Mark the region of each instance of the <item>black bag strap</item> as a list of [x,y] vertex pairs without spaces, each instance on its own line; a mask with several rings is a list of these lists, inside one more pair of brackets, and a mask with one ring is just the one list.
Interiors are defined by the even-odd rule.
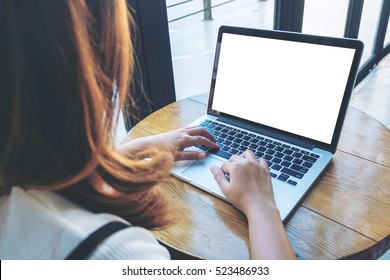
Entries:
[[[130,227],[131,226],[121,222],[115,221],[104,225],[93,232],[76,247],[66,258],[66,260],[81,260],[86,259],[101,242],[108,237],[113,234],[123,229]],[[170,255],[173,260],[198,260],[201,258],[187,254],[176,249],[170,246],[159,240],[158,241],[160,244],[168,249]]]
[[104,225],[93,232],[76,247],[66,258],[66,260],[81,260],[86,259],[101,242],[108,237],[113,234],[123,229],[130,227],[130,226],[124,223],[116,221],[114,221]]

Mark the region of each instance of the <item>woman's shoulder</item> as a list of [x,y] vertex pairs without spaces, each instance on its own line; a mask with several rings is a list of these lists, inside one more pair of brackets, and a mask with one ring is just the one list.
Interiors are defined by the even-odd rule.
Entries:
[[[26,191],[19,187],[14,187],[9,195],[0,199],[0,222],[2,226],[0,230],[0,259],[63,259],[83,240],[93,232],[105,224],[114,221],[127,222],[114,215],[105,213],[95,214],[80,207],[52,192],[31,190]],[[169,258],[165,248],[159,245],[157,241],[150,232],[145,229],[137,227],[130,227],[114,234],[102,242],[92,254],[90,258],[99,259],[128,259],[133,258],[137,259],[148,258],[156,259]]]

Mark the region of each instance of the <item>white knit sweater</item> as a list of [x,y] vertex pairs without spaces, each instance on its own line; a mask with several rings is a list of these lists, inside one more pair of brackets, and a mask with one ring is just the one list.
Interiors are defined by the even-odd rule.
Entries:
[[[124,221],[120,218],[111,214],[95,214],[83,209],[54,193],[46,191],[36,191],[32,190],[26,191],[18,187],[13,187],[11,194],[0,198],[0,259],[64,259],[81,241],[98,228],[111,221]],[[164,247],[160,245],[150,232],[143,228],[137,227],[129,227],[114,234],[101,243],[91,255],[89,259],[170,259],[169,253]]]

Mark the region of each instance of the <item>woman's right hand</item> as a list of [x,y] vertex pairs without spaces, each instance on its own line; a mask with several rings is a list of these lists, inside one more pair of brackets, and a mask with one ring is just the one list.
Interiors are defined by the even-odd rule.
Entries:
[[[215,166],[211,168],[213,174],[215,179],[228,200],[237,208],[247,215],[256,208],[256,210],[264,210],[276,208],[273,193],[271,180],[268,165],[264,159],[257,159],[253,152],[247,149],[241,156],[233,155],[228,162],[226,162],[219,168]],[[230,180],[226,178],[225,174],[229,174]]]
[[[234,155],[225,163],[219,168],[214,165],[211,169],[215,179],[228,200],[237,208],[245,214],[248,220],[251,257],[253,259],[295,259],[295,255],[289,241],[275,203],[270,175],[268,165],[264,159],[257,160],[252,151],[248,150],[240,156]],[[225,177],[225,174],[229,174],[230,180]]]

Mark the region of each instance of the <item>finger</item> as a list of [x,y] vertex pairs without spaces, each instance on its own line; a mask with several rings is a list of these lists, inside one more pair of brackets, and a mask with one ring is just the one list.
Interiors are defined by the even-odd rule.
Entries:
[[205,158],[208,155],[204,152],[188,151],[178,151],[175,156],[175,161],[188,160],[197,160]]
[[212,134],[203,128],[197,127],[193,128],[188,129],[188,134],[192,136],[196,136],[197,135],[205,137],[214,142],[215,142],[215,140]]
[[195,146],[199,146],[199,142],[202,137],[197,135],[198,136],[191,136],[187,135],[183,137],[181,142],[180,145],[180,149],[182,150],[187,147]]
[[242,153],[242,157],[247,158],[245,159],[256,160],[256,157],[254,153],[252,152],[254,151],[248,150],[247,150]]
[[243,159],[243,157],[239,155],[232,155],[229,160],[231,162],[235,162],[242,161]]
[[258,160],[261,166],[267,169],[269,169],[267,161],[263,158],[259,158],[259,160]]
[[220,187],[222,191],[222,192],[226,193],[224,192],[228,189],[229,183],[229,182],[225,176],[225,175],[221,169],[216,166],[211,166],[211,168],[210,169],[217,183]]
[[234,167],[234,163],[229,161],[227,162],[226,162],[221,165],[221,169],[224,173],[229,174],[230,174],[232,170]]
[[218,149],[219,147],[216,143],[212,141],[207,138],[200,136],[199,140],[197,141],[196,146],[198,146],[202,145],[210,148],[214,148]]

